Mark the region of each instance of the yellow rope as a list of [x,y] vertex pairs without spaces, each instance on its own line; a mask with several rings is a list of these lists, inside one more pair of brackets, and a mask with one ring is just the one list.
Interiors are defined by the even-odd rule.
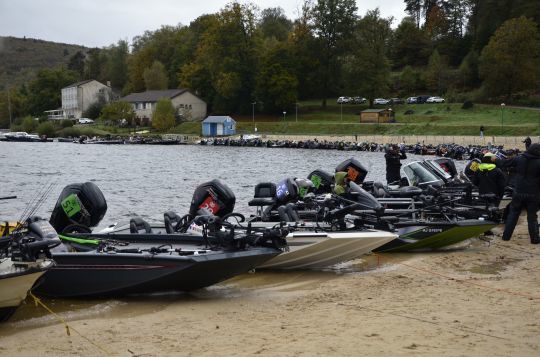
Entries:
[[100,350],[109,356],[113,356],[113,354],[101,346],[89,339],[67,323],[62,317],[53,311],[31,292],[29,292],[29,296],[31,296],[34,300],[35,306],[41,305],[41,306],[65,325],[67,336],[71,336],[70,331],[71,330],[78,334],[81,337]]

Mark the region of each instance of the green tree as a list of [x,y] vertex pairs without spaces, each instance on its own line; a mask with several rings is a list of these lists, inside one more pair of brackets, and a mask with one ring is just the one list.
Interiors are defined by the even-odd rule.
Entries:
[[161,131],[167,130],[175,126],[176,123],[175,118],[175,109],[170,99],[165,98],[158,100],[155,110],[152,116],[152,126],[157,129]]
[[86,58],[85,54],[81,51],[77,51],[70,59],[67,68],[77,73],[78,73],[79,78],[83,78],[84,74],[85,66],[85,58]]
[[133,108],[131,104],[127,102],[123,101],[113,102],[108,104],[104,106],[101,112],[100,119],[106,120],[110,120],[114,122],[117,122],[124,119],[131,123],[135,117],[135,113]]
[[418,72],[414,70],[411,66],[406,66],[403,70],[400,77],[401,91],[404,95],[411,95],[415,93],[419,86],[419,78],[420,76]]
[[489,95],[505,95],[508,101],[512,95],[517,91],[537,88],[540,80],[540,46],[540,32],[535,21],[523,17],[507,20],[493,35],[488,44],[482,51],[479,70],[486,90]]
[[392,18],[381,18],[378,9],[368,11],[364,17],[359,22],[354,37],[355,41],[352,54],[353,58],[349,63],[347,70],[349,78],[356,83],[357,91],[370,100],[370,105],[373,106],[373,100],[377,97],[386,95],[388,91],[390,79],[390,65],[387,55],[387,44],[391,35],[391,26]]
[[116,45],[111,47],[108,51],[107,74],[107,80],[110,80],[112,88],[123,88],[127,81],[127,61],[129,53],[128,46],[128,42],[121,40]]
[[263,37],[268,38],[274,38],[279,41],[284,41],[287,39],[288,35],[292,29],[292,23],[286,16],[282,8],[277,7],[275,8],[268,8],[263,10],[261,14],[261,19],[258,25],[258,27],[262,33]]
[[437,50],[435,50],[430,57],[428,65],[424,74],[425,78],[426,85],[428,90],[435,91],[438,95],[442,95],[446,91],[448,84],[448,67],[447,62],[445,58],[441,56]]
[[55,69],[43,69],[38,72],[35,79],[30,83],[27,97],[28,111],[31,115],[38,116],[42,114],[46,110],[58,109],[61,105],[61,89],[77,81],[78,79],[77,73],[63,68],[57,68]]
[[146,90],[163,90],[168,88],[168,80],[166,71],[164,65],[158,61],[154,61],[151,67],[145,69],[143,74],[145,86]]
[[0,128],[10,128],[10,110],[11,112],[11,119],[12,123],[16,118],[21,118],[27,114],[27,94],[25,94],[23,90],[18,90],[11,88],[8,96],[8,90],[0,92]]
[[479,55],[477,51],[473,50],[467,54],[467,55],[463,60],[458,70],[460,82],[459,85],[463,91],[469,88],[473,88],[479,84],[479,68],[478,70],[479,62]]
[[352,0],[318,0],[313,9],[313,18],[315,33],[321,42],[321,51],[320,56],[322,67],[322,90],[323,100],[322,105],[326,108],[326,100],[329,93],[332,73],[340,73],[340,64],[335,60],[349,48],[357,18],[356,13],[357,10],[356,1]]
[[414,66],[421,66],[426,65],[429,57],[429,50],[430,46],[429,39],[426,33],[423,29],[417,27],[412,17],[405,17],[398,26],[395,31],[391,41],[391,56],[394,68],[402,68],[407,65]]

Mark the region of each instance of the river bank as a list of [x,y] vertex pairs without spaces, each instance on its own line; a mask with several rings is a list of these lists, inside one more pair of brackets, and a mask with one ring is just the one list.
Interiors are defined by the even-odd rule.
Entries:
[[[509,242],[502,242],[498,236],[490,243],[474,239],[468,246],[443,252],[377,256],[342,266],[339,272],[300,272],[270,273],[258,272],[230,280],[215,287],[184,297],[139,297],[127,301],[98,303],[98,308],[86,307],[80,310],[81,303],[74,301],[59,315],[85,338],[73,331],[69,337],[63,325],[50,316],[22,319],[16,317],[34,306],[28,305],[15,315],[15,320],[0,327],[0,356],[96,356],[100,355],[135,356],[179,355],[184,356],[252,355],[275,356],[357,355],[536,356],[540,353],[540,308],[540,246],[530,245],[522,221],[515,237]],[[368,268],[364,271],[354,271],[355,264]]]

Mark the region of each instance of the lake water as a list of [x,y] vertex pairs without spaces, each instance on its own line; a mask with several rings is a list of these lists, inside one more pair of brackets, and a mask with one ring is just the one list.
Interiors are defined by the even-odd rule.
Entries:
[[[162,220],[164,211],[172,210],[182,215],[188,212],[192,194],[199,184],[217,178],[226,183],[236,195],[236,211],[248,215],[256,211],[246,203],[253,197],[254,187],[259,182],[276,182],[287,177],[306,177],[312,170],[319,169],[332,173],[337,164],[351,157],[358,159],[370,171],[366,180],[379,180],[385,182],[385,165],[384,154],[380,152],[369,152],[326,150],[181,145],[177,146],[113,145],[84,145],[69,143],[26,143],[0,142],[0,170],[2,174],[0,196],[18,195],[18,199],[0,201],[0,220],[16,220],[44,187],[54,183],[53,189],[36,213],[48,218],[62,189],[72,183],[91,181],[98,185],[107,199],[108,211],[100,227],[119,221],[125,221],[135,214],[150,220]],[[422,158],[411,155],[404,163]]]

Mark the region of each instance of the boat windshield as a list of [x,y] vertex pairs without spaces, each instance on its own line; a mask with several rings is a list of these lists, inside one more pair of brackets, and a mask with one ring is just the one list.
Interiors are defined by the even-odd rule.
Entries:
[[413,163],[406,165],[403,169],[408,179],[411,186],[423,186],[429,184],[440,186],[443,182],[436,176],[424,167],[418,162],[413,162]]

